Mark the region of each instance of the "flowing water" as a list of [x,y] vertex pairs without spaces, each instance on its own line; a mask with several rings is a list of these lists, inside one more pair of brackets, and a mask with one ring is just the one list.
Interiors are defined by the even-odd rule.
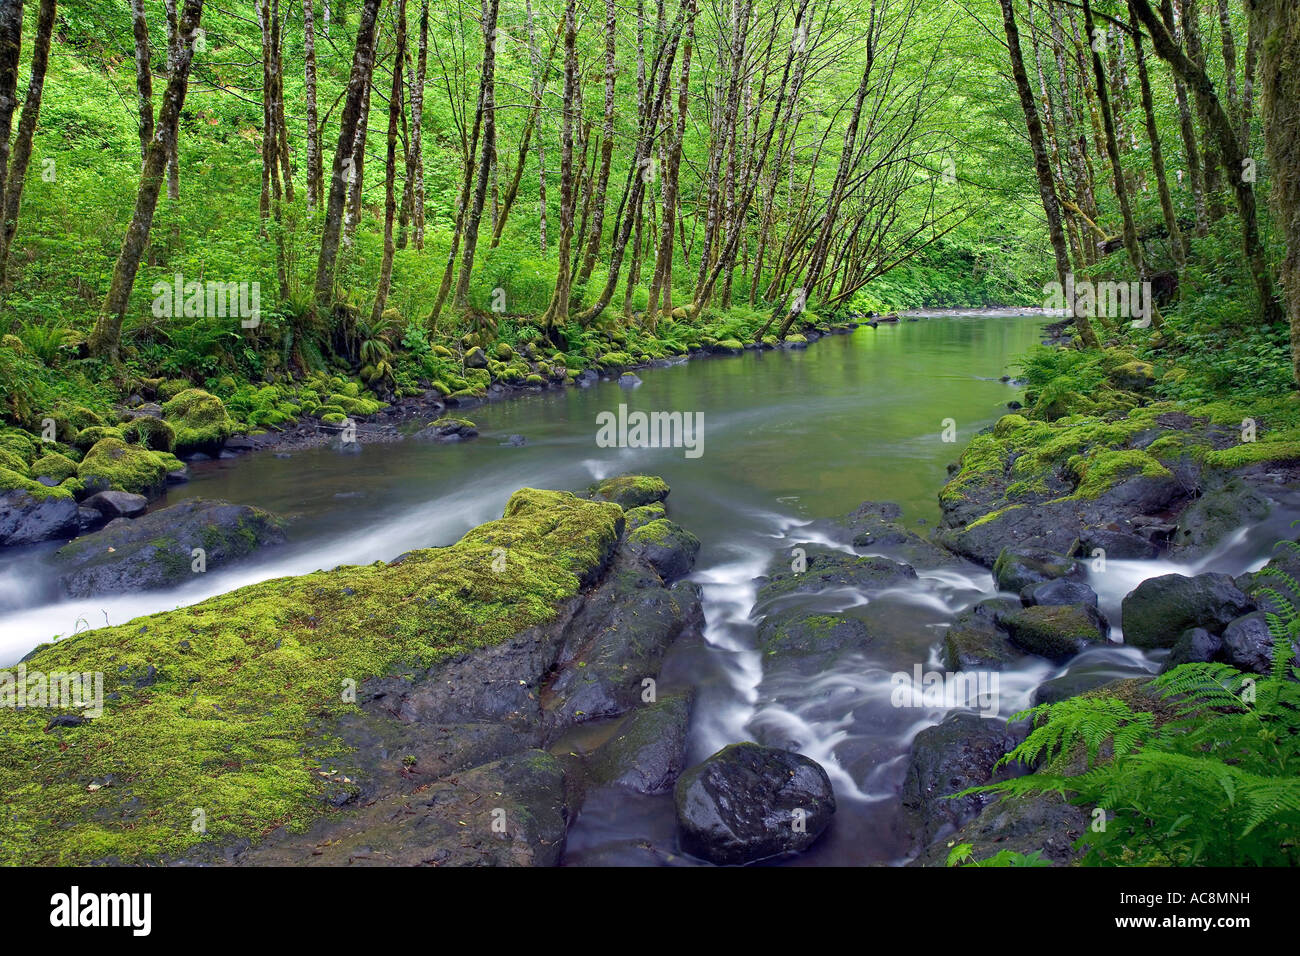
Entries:
[[[756,577],[798,545],[811,543],[851,551],[851,535],[834,522],[866,499],[898,502],[908,524],[923,533],[939,516],[936,494],[966,440],[1006,412],[1018,389],[1002,380],[1014,358],[1041,339],[1042,313],[1021,310],[936,313],[821,339],[804,351],[749,352],[638,371],[643,384],[630,390],[613,382],[549,392],[469,409],[482,437],[456,446],[413,441],[365,446],[360,456],[313,448],[282,459],[269,452],[195,466],[191,483],[172,488],[158,507],[191,497],[224,498],[291,517],[291,543],[237,569],[200,575],[183,589],[61,601],[42,559],[56,544],[0,553],[0,665],[11,664],[42,640],[197,601],[265,578],[392,558],[409,549],[450,544],[468,528],[496,517],[519,486],[581,490],[594,480],[628,471],[662,475],[672,486],[669,515],[703,539],[694,577],[704,588],[706,627],[703,642],[679,641],[664,664],[664,681],[692,684],[697,695],[688,756],[693,763],[730,742],[747,739],[792,745],[827,767],[840,807],[830,832],[792,864],[899,863],[909,851],[899,820],[898,794],[912,737],[943,718],[946,709],[891,706],[892,674],[943,669],[938,655],[943,629],[957,612],[994,593],[991,576],[973,564],[926,573],[911,587],[865,597],[842,591],[800,596],[800,608],[890,619],[890,633],[906,637],[872,645],[872,659],[854,659],[809,679],[760,689],[761,659],[754,649]],[[673,845],[672,798],[605,795],[588,801],[569,835],[567,863],[664,861]],[[596,444],[597,415],[624,403],[632,410],[703,413],[703,454],[692,459],[681,449],[600,448]],[[1237,572],[1260,565],[1285,523],[1242,533],[1195,569]],[[1166,562],[1111,562],[1106,574],[1093,576],[1104,609],[1117,624],[1120,598],[1144,578],[1176,569]],[[1064,669],[1030,661],[1002,674],[997,708],[1003,717],[1028,705],[1036,686]],[[1154,673],[1160,665],[1133,649],[1117,647],[1088,651],[1069,666],[1118,676]],[[945,419],[955,420],[955,442],[943,441]],[[527,437],[523,448],[503,444],[512,433]]]

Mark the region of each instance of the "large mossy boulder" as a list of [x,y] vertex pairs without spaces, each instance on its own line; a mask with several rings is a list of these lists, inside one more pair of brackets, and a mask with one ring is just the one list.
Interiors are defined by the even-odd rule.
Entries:
[[[622,509],[561,492],[524,489],[511,498],[503,518],[473,530],[452,546],[410,552],[397,560],[265,581],[183,608],[77,634],[36,649],[26,658],[29,671],[103,672],[104,715],[46,733],[47,720],[32,720],[30,712],[0,707],[0,738],[21,760],[0,760],[0,791],[6,796],[0,838],[14,864],[166,861],[266,834],[275,828],[302,829],[332,804],[342,770],[355,762],[333,730],[358,708],[343,691],[387,676],[417,674],[466,660],[472,688],[484,687],[477,655],[509,646],[536,647],[535,630],[562,625],[582,587],[607,567],[622,532]],[[425,802],[437,804],[445,790],[449,814],[428,831],[454,858],[465,821],[491,835],[491,807],[504,805],[511,833],[546,813],[547,824],[520,860],[554,863],[563,831],[562,780],[554,757],[528,750],[511,765],[534,784],[496,771],[423,788]],[[386,846],[412,863],[431,848],[411,839],[419,827]],[[207,834],[195,833],[189,825],[194,807],[207,807]],[[489,687],[494,694],[519,682],[515,666]],[[514,859],[509,841],[485,841],[499,859]],[[390,824],[410,795],[383,809]],[[311,841],[295,859],[317,862]],[[499,805],[482,795],[500,792],[512,799]],[[20,837],[39,830],[40,841]],[[367,835],[351,830],[361,846]],[[468,821],[466,808],[482,814]],[[60,826],[48,826],[56,810]]]
[[917,572],[910,565],[877,556],[857,556],[838,551],[814,551],[804,547],[804,556],[793,561],[782,560],[769,575],[761,578],[758,596],[761,601],[768,601],[796,594],[843,588],[864,592],[914,584]]
[[78,465],[77,474],[89,492],[112,490],[124,491],[153,498],[161,494],[167,484],[167,474],[172,469],[168,458],[137,445],[132,445],[115,438],[105,438],[95,444]]
[[1141,648],[1172,648],[1186,629],[1199,627],[1220,636],[1231,622],[1255,609],[1255,603],[1239,589],[1231,576],[1220,573],[1206,573],[1190,577],[1174,573],[1146,579],[1122,601],[1122,626],[1125,643]]
[[187,455],[199,453],[215,456],[220,450],[226,438],[232,434],[234,426],[221,399],[201,389],[189,388],[178,393],[163,405],[164,419],[174,428],[175,436],[173,450],[176,455]]
[[252,555],[261,548],[285,542],[284,521],[260,509],[218,501],[191,499],[133,520],[114,519],[101,530],[75,539],[55,553],[53,560],[62,587],[72,597],[86,597],[94,594],[172,587],[193,578],[194,574],[215,571]]
[[639,526],[627,536],[628,549],[656,570],[666,583],[672,583],[690,572],[701,546],[700,539],[688,530],[665,518],[660,518]]
[[418,439],[449,443],[462,441],[471,439],[480,435],[474,422],[464,419],[452,417],[443,417],[431,422],[414,435]]
[[800,754],[747,742],[729,745],[681,775],[674,790],[681,845],[686,852],[716,864],[743,864],[807,849],[827,829],[837,806],[829,778],[820,764]]
[[810,614],[805,611],[793,611],[766,616],[757,627],[757,641],[765,676],[787,671],[811,675],[825,671],[844,655],[862,653],[876,638],[865,622],[856,617],[838,614]]
[[641,475],[623,475],[602,481],[596,486],[593,496],[616,503],[625,509],[631,509],[663,501],[669,495],[670,489],[667,483],[658,477]]

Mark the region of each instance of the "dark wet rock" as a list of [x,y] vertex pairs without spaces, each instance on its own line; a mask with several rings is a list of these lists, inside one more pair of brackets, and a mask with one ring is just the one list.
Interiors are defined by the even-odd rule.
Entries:
[[1104,552],[1105,558],[1147,560],[1157,557],[1161,551],[1160,547],[1148,538],[1143,536],[1130,524],[1131,531],[1114,530],[1109,528],[1087,528],[1081,530],[1079,538],[1081,554],[1092,557],[1098,551]]
[[[1240,670],[1264,674],[1270,673],[1272,666],[1275,640],[1269,629],[1265,613],[1257,610],[1233,620],[1222,632],[1221,658]],[[1294,641],[1292,662],[1300,659],[1296,654],[1299,649]]]
[[1080,604],[1054,606],[1042,605],[1032,606],[1004,615],[1001,620],[1014,644],[1029,652],[1057,662],[1068,660],[1091,644],[1105,642],[1109,628],[1105,618],[1092,606]]
[[690,572],[701,546],[700,540],[692,533],[666,518],[661,518],[639,526],[627,535],[627,546],[630,552],[646,562],[657,571],[666,583],[672,583]]
[[1103,686],[1116,679],[1114,673],[1108,671],[1090,670],[1069,671],[1069,673],[1042,683],[1035,690],[1032,701],[1033,705],[1057,703],[1063,700],[1074,697]]
[[762,662],[765,675],[789,671],[809,675],[820,673],[833,666],[834,662],[848,654],[859,653],[874,641],[874,636],[866,623],[858,618],[840,614],[810,614],[805,611],[793,611],[768,615],[757,627],[757,646],[763,657]]
[[48,733],[56,729],[74,728],[88,723],[91,721],[82,714],[60,714],[52,718],[47,724],[44,731]]
[[99,528],[107,522],[105,515],[96,509],[80,506],[78,510],[79,526],[75,534],[86,534]]
[[525,750],[429,783],[416,794],[402,793],[370,804],[340,820],[325,818],[301,835],[278,830],[261,846],[235,861],[258,865],[473,866],[556,866],[563,851],[567,816],[563,772],[556,758],[541,750]]
[[588,388],[599,382],[599,375],[594,370],[586,369],[579,373],[574,380],[576,385],[583,388]]
[[441,418],[429,423],[426,427],[415,433],[414,438],[421,440],[429,440],[441,442],[455,442],[475,438],[479,433],[475,424],[468,420],[456,418]]
[[357,442],[354,441],[350,442],[339,442],[334,447],[336,452],[340,454],[352,455],[361,454],[363,450],[362,445]]
[[1185,663],[1206,662],[1214,660],[1223,646],[1223,638],[1213,634],[1203,628],[1196,627],[1185,630],[1179,637],[1172,649],[1163,669],[1168,670]]
[[996,796],[989,794],[970,795],[954,800],[950,796],[970,787],[983,785],[1006,776],[1006,772],[994,773],[995,764],[1018,744],[1023,735],[1012,730],[1003,720],[966,712],[949,713],[942,723],[922,730],[914,739],[901,797],[903,810],[920,842],[927,844],[946,828],[956,827],[976,816]]
[[468,350],[464,355],[464,363],[466,368],[477,369],[484,369],[488,367],[488,358],[480,347],[475,346]]
[[596,785],[613,785],[644,794],[661,794],[671,790],[685,766],[686,741],[693,699],[685,693],[666,695],[654,703],[641,705],[625,717],[616,734],[587,757],[586,770],[589,782]]
[[1219,488],[1205,492],[1179,515],[1176,526],[1169,543],[1171,554],[1185,558],[1201,557],[1227,536],[1241,528],[1258,523],[1268,516],[1272,507],[1268,498],[1238,477],[1232,477]]
[[1228,574],[1206,573],[1190,577],[1178,574],[1167,574],[1145,580],[1124,598],[1122,604],[1122,625],[1125,643],[1141,648],[1172,647],[1187,628],[1202,627],[1214,634],[1221,634],[1234,619],[1255,609],[1255,605],[1236,585]]
[[916,581],[916,573],[912,566],[876,556],[856,556],[836,551],[816,551],[804,547],[806,568],[798,572],[783,558],[778,570],[758,580],[762,582],[758,595],[760,600],[767,601],[799,593],[809,593],[840,587],[861,590],[878,590],[891,587],[906,586]]
[[1058,578],[1053,580],[1027,585],[1021,592],[1021,600],[1026,606],[1039,605],[1057,605],[1084,604],[1094,608],[1098,608],[1098,595],[1088,584],[1064,578]]
[[746,742],[729,745],[681,775],[674,790],[681,845],[686,852],[719,865],[748,863],[808,848],[828,826],[837,806],[827,772],[813,760],[799,754]]
[[1079,562],[1070,557],[1041,548],[1023,547],[1009,547],[1002,550],[993,566],[993,575],[999,590],[1019,593],[1030,586],[1061,578],[1080,579],[1083,575],[1083,567]]
[[122,517],[132,518],[142,514],[148,509],[148,499],[143,496],[120,491],[101,491],[86,499],[82,504],[97,511],[107,519]]
[[953,845],[971,843],[973,860],[982,861],[1004,850],[1025,854],[1040,851],[1043,858],[1060,866],[1075,862],[1080,854],[1074,847],[1075,841],[1086,832],[1090,819],[1084,809],[1068,804],[1060,795],[1050,794],[1000,798],[989,803],[975,818],[952,833],[926,847],[911,865],[945,867]]
[[180,468],[167,472],[166,477],[166,481],[167,485],[173,485],[187,483],[190,479],[189,467],[183,464]]
[[625,372],[620,375],[618,382],[619,386],[625,388],[634,388],[639,386],[643,383],[638,376],[631,372]]
[[881,552],[891,557],[898,558],[915,567],[930,569],[953,563],[956,559],[954,555],[938,545],[905,528],[901,521],[901,509],[896,503],[866,501],[845,519],[844,523],[854,534],[852,541],[854,547]]
[[683,633],[702,626],[699,585],[685,580],[666,588],[657,572],[621,548],[604,579],[592,590],[565,630],[558,667],[543,693],[543,722],[552,737],[564,728],[593,719],[621,715],[640,703],[644,680],[657,674],[667,648]]
[[991,622],[963,615],[945,632],[943,646],[945,666],[951,671],[999,670],[1008,663],[1023,657],[1023,652],[1017,649],[1006,634]]
[[53,558],[61,586],[74,598],[95,594],[171,586],[190,578],[194,572],[194,549],[202,549],[205,569],[211,571],[252,555],[259,548],[285,542],[284,524],[279,518],[259,509],[217,501],[191,499],[133,520],[116,518],[99,531],[79,537],[56,552]]
[[500,444],[511,447],[522,447],[527,444],[527,440],[525,436],[518,434],[512,434],[505,441]]
[[1263,612],[1282,613],[1286,611],[1285,602],[1300,607],[1300,594],[1292,589],[1287,579],[1300,581],[1300,545],[1293,541],[1282,541],[1275,545],[1273,554],[1263,569],[1252,574],[1244,575],[1237,580],[1238,586],[1249,595]]
[[0,493],[0,547],[34,543],[76,534],[81,526],[78,504],[71,496],[37,496],[19,488]]

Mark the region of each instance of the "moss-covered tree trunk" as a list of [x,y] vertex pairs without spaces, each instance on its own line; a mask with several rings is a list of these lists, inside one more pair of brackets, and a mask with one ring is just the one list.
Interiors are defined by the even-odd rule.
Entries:
[[1252,29],[1259,46],[1260,112],[1272,177],[1270,200],[1280,233],[1286,240],[1287,248],[1280,272],[1290,324],[1291,345],[1295,378],[1300,384],[1300,17],[1292,0],[1254,0],[1251,5]]
[[372,323],[377,326],[382,317],[391,285],[395,248],[393,231],[396,208],[395,178],[397,165],[396,153],[399,122],[404,114],[403,105],[403,70],[406,51],[406,0],[397,0],[396,25],[396,44],[392,69],[393,78],[389,101],[389,119],[386,142],[385,198],[385,212],[383,250],[379,281],[372,313]]
[[483,144],[473,201],[466,222],[462,263],[456,286],[454,301],[457,307],[464,308],[467,304],[469,282],[475,257],[479,229],[487,194],[490,176],[495,162],[496,140],[495,64],[496,60],[498,0],[487,0],[484,9],[483,29],[484,39],[484,55],[482,67],[483,98],[482,102],[483,120]]
[[168,80],[158,117],[145,159],[135,206],[114,270],[109,289],[88,344],[93,355],[118,363],[121,330],[135,277],[146,246],[164,177],[166,163],[171,151],[171,142],[177,135],[180,114],[184,104],[193,57],[195,38],[202,14],[203,0],[185,0],[179,26],[181,43],[177,56],[174,71]]
[[[1177,268],[1181,271],[1185,264],[1185,246],[1169,187],[1167,174],[1154,104],[1154,98],[1140,32],[1134,33],[1135,60],[1139,78],[1141,98],[1151,152],[1151,160],[1161,206],[1169,236],[1171,254]],[[1132,23],[1137,27],[1137,17],[1131,14]]]

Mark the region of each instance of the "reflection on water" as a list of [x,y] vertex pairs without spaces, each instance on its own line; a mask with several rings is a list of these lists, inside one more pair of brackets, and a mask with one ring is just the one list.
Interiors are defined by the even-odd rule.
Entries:
[[[887,621],[891,639],[808,680],[765,685],[754,637],[755,576],[795,545],[813,543],[850,550],[848,535],[829,521],[868,499],[897,501],[920,531],[939,517],[936,494],[966,440],[1001,416],[1019,391],[1000,381],[1013,358],[1041,339],[1042,314],[975,312],[926,317],[824,338],[804,351],[754,352],[638,371],[643,386],[630,391],[608,381],[466,410],[482,432],[476,441],[453,445],[410,442],[365,447],[359,456],[312,449],[285,459],[266,453],[195,466],[193,482],[170,490],[165,505],[190,497],[223,498],[289,516],[291,544],[237,569],[200,575],[184,588],[61,602],[42,559],[52,545],[0,554],[0,664],[11,663],[41,640],[186,604],[265,578],[392,558],[409,549],[450,544],[470,527],[499,516],[510,494],[521,486],[582,490],[595,479],[627,471],[661,474],[671,484],[670,514],[704,541],[694,577],[703,585],[707,625],[703,643],[680,642],[664,666],[688,676],[698,695],[688,755],[694,762],[730,742],[746,739],[791,743],[828,768],[841,805],[831,832],[793,864],[898,862],[907,853],[896,800],[912,736],[943,718],[944,709],[890,707],[891,676],[920,664],[939,671],[942,634],[954,614],[993,593],[989,573],[973,566],[922,572],[915,586],[869,596],[844,591],[800,596],[800,606]],[[647,862],[647,840],[653,862],[690,862],[672,855],[672,798],[603,796],[588,803],[571,832],[566,862]],[[597,448],[596,415],[624,403],[632,410],[704,413],[704,455],[688,460],[681,449]],[[1117,561],[1092,581],[1116,624],[1119,600],[1144,577],[1174,569],[1173,564]],[[999,710],[1005,716],[1029,704],[1036,685],[1062,671],[1040,660],[1002,673]],[[1106,648],[1079,657],[1074,664],[1117,674],[1149,673],[1157,665],[1128,648]],[[1261,562],[1274,536],[1258,530],[1204,564],[1233,572]],[[945,418],[957,422],[956,443],[941,441]],[[523,448],[501,444],[512,433],[528,438]]]

